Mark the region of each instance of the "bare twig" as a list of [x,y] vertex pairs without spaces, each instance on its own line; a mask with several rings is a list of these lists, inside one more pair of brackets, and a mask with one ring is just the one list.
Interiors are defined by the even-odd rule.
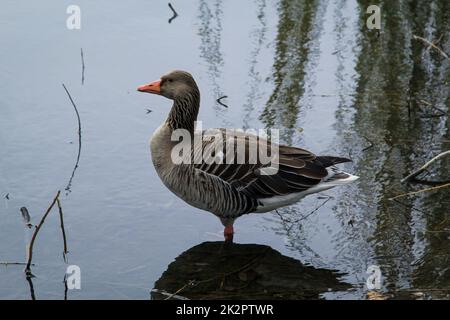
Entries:
[[401,183],[404,183],[409,181],[413,179],[422,173],[433,163],[439,159],[448,155],[450,155],[450,150],[449,150],[440,154],[433,158],[425,164],[422,167],[410,174],[408,176],[401,180]]
[[68,252],[67,245],[66,235],[64,225],[63,212],[60,200],[61,199],[57,198],[57,204],[59,213],[60,221],[60,225],[62,233],[63,239],[63,256],[65,261],[67,262],[66,256]]
[[[0,265],[6,266],[11,265],[27,265],[27,263],[25,262],[0,262]],[[36,264],[30,264],[33,266]]]
[[216,101],[221,105],[226,108],[227,108],[229,107],[225,104],[221,102],[221,100],[226,98],[229,96],[224,95],[226,96],[219,97]]
[[364,152],[374,147],[374,145],[373,141],[372,141],[368,138],[365,136],[361,136],[370,143],[370,145],[362,149],[361,151]]
[[[432,43],[436,45],[442,40],[443,37],[443,34],[441,34],[439,38],[435,41]],[[427,51],[429,51],[432,47],[430,44],[427,48]]]
[[46,218],[55,204],[56,204],[60,194],[60,191],[58,191],[51,204],[46,211],[40,221],[38,225],[37,225],[33,234],[30,242],[28,255],[28,259],[25,270],[27,277],[31,276],[31,270],[30,268],[32,263],[33,249],[34,243],[38,233],[40,229],[45,221]]
[[172,10],[173,14],[173,16],[168,20],[169,24],[178,16],[178,14],[173,7],[171,3],[168,3],[169,8]]
[[275,210],[276,213],[280,219],[282,224],[287,228],[286,232],[291,232],[289,231],[293,228],[294,224],[291,220],[287,220],[282,216],[284,215],[280,214],[278,210]]
[[67,297],[68,291],[67,278],[67,274],[65,274],[64,277],[63,281],[64,285],[64,300],[68,300]]
[[306,215],[302,217],[298,220],[296,221],[304,220],[316,212],[322,207],[329,201],[334,197],[329,196],[328,198],[313,210],[309,213]]
[[169,293],[163,290],[153,289],[152,288],[151,293],[156,293],[167,297],[174,298],[178,300],[190,300],[187,298],[182,296]]
[[172,297],[177,296],[178,293],[182,291],[187,287],[189,286],[193,286],[196,285],[195,281],[193,280],[191,280],[182,287],[175,292],[167,296],[164,300],[170,300]]
[[81,48],[81,55],[82,71],[82,80],[81,84],[84,85],[85,75],[85,68],[84,55],[83,48]]
[[319,205],[307,214],[301,216],[300,218],[296,219],[288,219],[290,220],[284,219],[284,217],[277,211],[279,210],[275,210],[276,214],[278,215],[281,220],[282,223],[286,225],[290,224],[289,228],[287,225],[288,230],[287,231],[289,232],[295,224],[301,221],[306,219],[315,213],[329,201],[334,198],[331,196],[326,195],[327,198]]
[[420,102],[424,104],[437,111],[438,111],[438,114],[434,114],[430,115],[422,116],[422,118],[431,118],[442,117],[446,115],[446,112],[443,110],[435,106],[427,101],[423,100],[420,100]]
[[438,51],[441,55],[449,61],[450,61],[450,59],[449,55],[445,52],[439,47],[434,43],[429,41],[430,40],[425,39],[425,38],[414,35],[413,36],[413,37],[415,40],[419,40],[424,43],[428,45],[430,49],[430,47],[431,47]]
[[29,284],[31,298],[32,300],[36,300],[36,298],[33,284],[32,279],[31,277],[27,277],[26,279]]
[[64,83],[62,85],[68,96],[74,108],[77,117],[78,125],[78,152],[76,162],[72,172],[71,176],[67,185],[65,189],[66,191],[70,192],[71,185],[76,171],[78,167],[81,154],[82,141],[81,128],[81,121],[79,113],[76,105]]
[[450,183],[445,183],[447,184],[437,186],[435,187],[424,189],[412,192],[401,194],[391,198],[388,199],[392,201],[406,196],[408,196],[413,195],[425,192],[435,191],[436,190],[445,188],[450,187]]

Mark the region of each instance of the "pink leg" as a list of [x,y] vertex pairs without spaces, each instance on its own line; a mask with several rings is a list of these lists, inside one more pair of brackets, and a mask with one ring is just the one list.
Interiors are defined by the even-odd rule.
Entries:
[[233,225],[229,225],[224,228],[224,237],[226,242],[233,242],[233,238],[234,232]]

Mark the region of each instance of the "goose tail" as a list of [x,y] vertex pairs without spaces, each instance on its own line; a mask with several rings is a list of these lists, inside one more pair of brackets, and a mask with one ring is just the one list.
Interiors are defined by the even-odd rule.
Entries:
[[353,182],[359,179],[359,177],[346,172],[339,170],[337,167],[333,166],[327,168],[328,174],[320,183],[313,187],[308,190],[308,194],[316,193],[330,189],[339,186],[345,185]]

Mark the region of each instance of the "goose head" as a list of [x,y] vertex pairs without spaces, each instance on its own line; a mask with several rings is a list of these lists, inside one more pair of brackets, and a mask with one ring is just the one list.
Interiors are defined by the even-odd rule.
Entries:
[[137,90],[141,92],[145,92],[160,95],[172,100],[181,100],[193,93],[198,93],[198,88],[195,81],[190,73],[183,71],[179,70],[175,70],[168,73],[164,75],[158,80],[152,82],[148,84],[138,87]]

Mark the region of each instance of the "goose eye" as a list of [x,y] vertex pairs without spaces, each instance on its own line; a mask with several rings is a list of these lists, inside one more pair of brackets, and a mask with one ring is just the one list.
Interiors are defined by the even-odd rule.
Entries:
[[174,81],[171,79],[166,80],[170,83]]

